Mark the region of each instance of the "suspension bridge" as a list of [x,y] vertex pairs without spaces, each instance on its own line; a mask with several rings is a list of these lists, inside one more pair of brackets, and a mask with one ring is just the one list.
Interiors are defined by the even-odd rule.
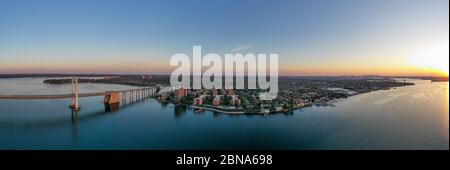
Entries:
[[12,99],[35,100],[43,100],[60,99],[71,98],[71,103],[70,108],[75,111],[77,111],[80,109],[78,100],[82,97],[104,96],[104,103],[110,105],[122,103],[131,103],[143,100],[147,98],[151,97],[157,93],[159,88],[157,87],[148,87],[132,89],[113,91],[109,91],[86,93],[79,93],[78,84],[78,78],[72,78],[72,92],[68,94],[62,94],[40,95],[0,95],[0,99]]

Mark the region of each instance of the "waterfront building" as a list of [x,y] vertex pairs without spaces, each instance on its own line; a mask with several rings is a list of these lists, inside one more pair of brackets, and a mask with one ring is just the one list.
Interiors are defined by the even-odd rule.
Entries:
[[217,89],[213,86],[212,91],[212,96],[216,96],[218,92],[217,93]]
[[168,97],[166,93],[162,93],[160,96],[160,100],[164,101],[168,101],[167,100]]
[[194,98],[193,106],[194,104],[194,106],[198,105],[202,105],[203,103],[203,96],[202,95],[196,98]]
[[302,100],[303,99],[295,99],[293,100],[294,104],[295,105],[299,107],[303,107],[304,103]]
[[203,95],[205,95],[205,97],[208,93],[208,91],[204,89],[202,89],[200,94]]
[[221,96],[220,95],[216,95],[214,99],[213,100],[213,105],[216,106],[220,106]]
[[202,92],[201,90],[191,90],[189,94],[193,97],[195,98],[201,96]]
[[180,102],[181,98],[185,97],[187,94],[187,90],[182,87],[179,87],[181,88],[175,90],[175,102]]
[[227,92],[224,87],[223,89],[222,87],[221,91],[222,95],[227,95]]
[[235,95],[235,91],[232,89],[228,89],[227,91],[227,95]]
[[238,106],[242,103],[241,102],[238,96],[236,95],[231,95],[229,101],[230,104],[233,105]]
[[283,111],[283,107],[279,106],[275,107],[275,109],[278,113],[279,112]]
[[260,111],[260,113],[265,114],[271,113],[270,112],[270,110],[268,109],[261,108]]

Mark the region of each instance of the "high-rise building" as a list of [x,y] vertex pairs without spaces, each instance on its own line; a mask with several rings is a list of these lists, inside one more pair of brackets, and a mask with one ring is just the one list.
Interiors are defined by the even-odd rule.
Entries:
[[175,90],[175,102],[180,102],[181,98],[185,97],[187,94],[187,90],[182,87],[179,87],[181,88]]
[[218,92],[217,93],[217,89],[213,86],[212,91],[212,96],[216,96]]

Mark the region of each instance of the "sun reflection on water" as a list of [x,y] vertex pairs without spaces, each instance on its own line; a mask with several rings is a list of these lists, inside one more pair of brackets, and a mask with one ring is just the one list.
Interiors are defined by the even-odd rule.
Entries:
[[445,104],[442,106],[444,106],[443,119],[442,119],[444,127],[443,125],[443,132],[447,141],[448,144],[449,140],[449,85],[448,81],[444,87],[446,89],[444,90],[445,94]]

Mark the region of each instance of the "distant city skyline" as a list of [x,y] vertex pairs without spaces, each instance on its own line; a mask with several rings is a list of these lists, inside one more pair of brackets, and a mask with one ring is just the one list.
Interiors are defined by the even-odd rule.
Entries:
[[233,1],[171,0],[167,1],[121,0],[43,0],[39,1],[25,0],[0,0],[0,74],[21,73],[107,73],[170,74],[174,67],[169,66],[170,57],[177,53],[192,54],[192,46],[200,44],[203,48],[203,55],[209,53],[279,53],[279,74],[284,75],[329,75],[333,76],[346,75],[423,76],[448,75],[449,43],[449,0],[317,0],[311,1],[301,0],[261,1],[253,0]]

